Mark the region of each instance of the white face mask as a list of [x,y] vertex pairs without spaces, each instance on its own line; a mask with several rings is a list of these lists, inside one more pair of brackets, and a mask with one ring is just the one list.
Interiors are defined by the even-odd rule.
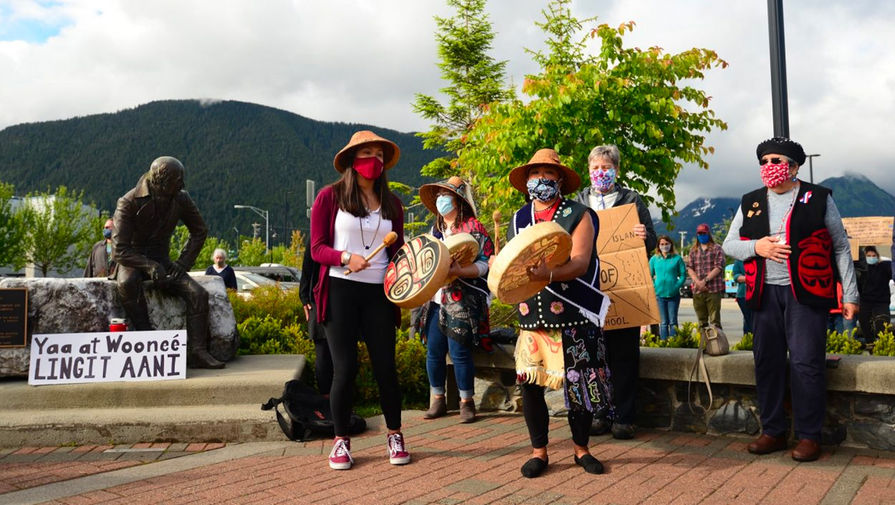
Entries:
[[872,265],[877,264],[879,260],[879,256],[867,256],[866,259],[867,264]]
[[669,244],[660,244],[659,247],[660,251],[664,253],[666,253],[670,252],[671,249],[671,245]]

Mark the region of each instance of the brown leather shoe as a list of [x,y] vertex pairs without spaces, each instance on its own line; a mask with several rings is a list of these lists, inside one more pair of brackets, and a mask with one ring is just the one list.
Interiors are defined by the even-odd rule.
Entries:
[[817,460],[820,456],[822,452],[820,445],[817,441],[806,439],[801,439],[795,448],[792,452],[792,459],[801,462],[809,462]]
[[748,452],[761,455],[783,450],[787,449],[787,441],[785,436],[777,437],[773,437],[763,433],[758,439],[748,445]]
[[423,414],[424,419],[434,419],[446,415],[447,411],[446,401],[445,396],[435,396],[433,395],[430,400],[430,408]]
[[459,407],[460,410],[459,415],[461,423],[470,423],[475,421],[476,417],[476,410],[474,401],[461,401]]

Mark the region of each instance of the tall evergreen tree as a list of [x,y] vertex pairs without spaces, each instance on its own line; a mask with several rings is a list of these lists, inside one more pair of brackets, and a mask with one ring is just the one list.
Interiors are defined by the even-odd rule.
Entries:
[[428,132],[418,133],[424,140],[423,144],[426,149],[437,149],[447,151],[452,155],[435,159],[423,167],[422,174],[444,178],[451,173],[452,161],[463,147],[465,134],[483,114],[488,104],[513,97],[512,89],[504,84],[505,61],[496,61],[488,55],[494,36],[488,16],[484,11],[487,0],[447,0],[447,4],[457,12],[453,18],[435,17],[438,28],[436,38],[439,44],[438,51],[442,78],[450,84],[440,90],[447,98],[446,105],[431,96],[418,93],[412,109],[424,118],[434,122]]

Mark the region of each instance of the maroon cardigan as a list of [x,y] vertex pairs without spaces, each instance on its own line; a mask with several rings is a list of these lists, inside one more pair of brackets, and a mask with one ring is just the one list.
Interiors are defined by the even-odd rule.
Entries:
[[[321,323],[326,321],[328,295],[329,287],[329,267],[341,267],[341,251],[333,249],[335,220],[338,209],[338,202],[332,186],[328,186],[320,191],[313,204],[311,216],[311,255],[314,261],[320,264],[320,269],[317,282],[313,288],[313,294],[317,307],[317,321]],[[386,248],[390,259],[404,243],[404,228],[403,205],[399,198],[393,195],[395,205],[402,210],[392,222],[392,231],[396,232],[398,237],[394,244]],[[400,326],[400,310],[396,305],[396,326]]]

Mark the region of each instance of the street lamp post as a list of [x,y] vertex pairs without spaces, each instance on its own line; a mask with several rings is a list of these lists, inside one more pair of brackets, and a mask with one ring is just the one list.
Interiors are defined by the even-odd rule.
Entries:
[[809,163],[809,171],[810,181],[813,185],[813,165],[812,161],[814,157],[818,157],[822,155],[818,154],[809,154],[807,156]]
[[681,254],[683,254],[685,238],[688,232],[686,231],[680,231],[678,232],[681,236],[681,244],[680,246]]
[[251,210],[265,219],[266,236],[265,243],[266,250],[269,249],[269,240],[270,236],[269,231],[269,212],[265,210],[253,206],[247,205],[234,205],[234,209],[247,209]]

